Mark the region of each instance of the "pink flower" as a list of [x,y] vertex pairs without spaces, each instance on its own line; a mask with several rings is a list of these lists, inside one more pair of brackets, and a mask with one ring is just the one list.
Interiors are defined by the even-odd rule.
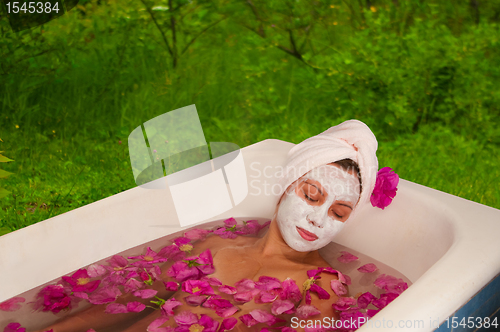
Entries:
[[262,229],[266,227],[270,224],[270,221],[268,221],[262,225],[259,224],[257,220],[251,220],[247,221],[243,221],[243,225],[241,226],[236,226],[235,233],[236,234],[240,235],[244,235],[257,236],[257,235],[260,231]]
[[389,205],[392,201],[396,194],[399,177],[392,169],[388,167],[384,167],[378,171],[375,186],[370,198],[372,206],[381,208],[383,209]]
[[128,260],[125,258],[119,255],[115,255],[110,259],[106,261],[109,263],[109,266],[104,266],[104,268],[108,269],[111,273],[115,273],[122,274],[126,272],[125,268],[128,266]]
[[186,252],[180,250],[180,249],[177,245],[173,244],[172,244],[161,249],[158,253],[159,256],[166,258],[173,261],[177,261],[185,258],[186,254]]
[[405,282],[401,279],[388,275],[382,274],[375,280],[374,284],[375,286],[384,290],[387,292],[400,294],[405,290],[409,287],[408,286],[406,282]]
[[296,316],[301,319],[307,319],[308,317],[317,315],[321,313],[319,310],[319,309],[312,305],[303,304],[299,306],[296,311]]
[[149,247],[148,246],[146,254],[137,256],[132,256],[127,258],[132,259],[139,259],[139,261],[134,262],[130,265],[141,267],[148,267],[152,265],[152,264],[159,263],[167,261],[167,258],[165,258],[160,255],[154,251]]
[[4,328],[3,332],[25,332],[26,330],[24,327],[23,329],[19,323],[10,323]]
[[195,295],[215,295],[215,294],[212,288],[209,284],[208,282],[199,280],[186,280],[182,285],[182,290],[185,292]]
[[342,263],[348,263],[359,259],[357,256],[353,255],[350,253],[346,251],[341,251],[342,255],[336,259]]
[[62,279],[67,282],[72,286],[72,292],[87,292],[89,293],[94,291],[98,286],[101,281],[100,280],[90,281],[90,277],[85,269],[78,269],[73,275],[69,276],[63,276]]
[[144,304],[137,301],[135,301],[127,303],[127,311],[130,312],[139,312],[143,311],[146,307]]
[[174,277],[177,281],[182,282],[189,279],[200,279],[200,277],[214,273],[215,269],[213,264],[213,260],[210,249],[208,249],[203,252],[197,257],[189,257],[182,261],[175,262],[167,271],[167,276]]
[[337,296],[342,296],[347,294],[347,288],[338,280],[331,280],[330,284],[332,289]]
[[358,268],[357,270],[362,273],[372,273],[378,270],[377,266],[376,265],[372,263],[368,263]]
[[167,271],[167,275],[171,277],[174,277],[178,282],[182,282],[189,279],[199,279],[199,270],[195,268],[197,267],[191,266],[189,266],[189,262],[181,261],[176,261]]
[[225,225],[222,227],[220,227],[214,231],[214,234],[218,235],[222,238],[225,239],[229,238],[232,239],[237,238],[237,234],[235,234],[237,223],[235,219],[234,218],[230,218],[224,221]]
[[1,303],[0,304],[0,310],[5,311],[15,311],[21,308],[21,304],[19,303],[25,302],[25,299],[22,297],[15,297]]
[[71,299],[65,289],[62,285],[50,285],[43,288],[37,295],[38,300],[34,303],[35,311],[40,309],[45,312],[50,311],[54,313],[57,313],[64,309],[71,309]]

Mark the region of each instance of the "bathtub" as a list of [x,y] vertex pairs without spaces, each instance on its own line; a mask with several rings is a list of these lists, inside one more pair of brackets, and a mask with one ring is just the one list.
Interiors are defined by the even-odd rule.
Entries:
[[[363,253],[389,266],[408,278],[412,285],[400,296],[358,331],[378,331],[392,328],[398,330],[421,331],[446,330],[454,314],[494,279],[500,273],[500,210],[495,209],[401,179],[397,195],[392,204],[384,210],[368,207],[358,213],[335,239],[335,244]],[[169,235],[189,227],[180,225],[170,189],[156,190],[137,187],[0,237],[0,302],[49,282],[61,276],[120,252]],[[251,218],[257,217],[271,219],[276,203],[276,180],[273,174],[279,170],[292,143],[270,139],[251,145],[240,150],[246,170],[248,193],[241,203],[220,214],[198,223],[199,225],[230,217]],[[25,315],[33,315],[26,309],[12,313],[0,311],[0,327]],[[28,323],[38,320],[33,316]]]

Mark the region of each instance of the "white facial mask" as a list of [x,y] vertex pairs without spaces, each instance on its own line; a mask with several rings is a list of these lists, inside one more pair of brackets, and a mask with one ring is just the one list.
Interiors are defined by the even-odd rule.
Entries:
[[[307,173],[292,185],[286,192],[281,201],[276,217],[280,231],[286,243],[293,249],[302,252],[312,251],[323,247],[332,241],[333,237],[343,228],[345,220],[341,221],[333,215],[329,213],[332,204],[338,201],[348,202],[354,208],[359,198],[359,181],[356,175],[351,174],[334,165],[324,165],[314,169]],[[323,205],[311,205],[310,201],[298,196],[296,190],[303,182],[312,183],[318,182],[321,186],[324,199]]]

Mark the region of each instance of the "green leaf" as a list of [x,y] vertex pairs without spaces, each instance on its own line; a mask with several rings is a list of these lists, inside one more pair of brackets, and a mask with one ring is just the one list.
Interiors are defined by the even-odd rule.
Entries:
[[0,198],[2,198],[6,196],[11,192],[3,188],[0,188]]
[[14,160],[10,159],[9,158],[4,156],[0,154],[0,162],[9,162]]
[[13,174],[13,173],[5,171],[5,170],[0,169],[0,178],[5,178]]

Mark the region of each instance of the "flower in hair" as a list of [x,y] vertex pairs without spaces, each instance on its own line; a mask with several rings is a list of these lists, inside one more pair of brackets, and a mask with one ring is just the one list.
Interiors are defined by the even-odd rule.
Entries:
[[379,170],[377,174],[376,183],[373,191],[371,195],[370,199],[372,206],[377,207],[383,209],[389,205],[392,201],[396,194],[399,177],[390,167],[384,167]]

